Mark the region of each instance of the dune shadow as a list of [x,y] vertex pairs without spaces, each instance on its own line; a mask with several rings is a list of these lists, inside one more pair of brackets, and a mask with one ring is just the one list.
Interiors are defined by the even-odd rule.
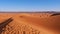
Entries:
[[3,28],[5,28],[7,24],[8,24],[12,21],[14,20],[11,18],[10,18],[6,20],[1,23],[0,24],[0,34],[4,31]]
[[54,13],[56,14],[52,14],[51,16],[55,16],[60,15],[60,13]]

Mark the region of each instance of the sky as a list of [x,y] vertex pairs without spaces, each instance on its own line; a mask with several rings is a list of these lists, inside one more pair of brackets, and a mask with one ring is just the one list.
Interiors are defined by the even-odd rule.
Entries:
[[60,11],[60,0],[0,0],[0,11]]

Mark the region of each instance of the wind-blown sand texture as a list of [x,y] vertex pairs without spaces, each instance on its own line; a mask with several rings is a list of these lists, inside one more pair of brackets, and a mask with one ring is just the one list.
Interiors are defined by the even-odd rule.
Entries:
[[0,34],[60,34],[60,15],[52,15],[55,13],[0,13]]

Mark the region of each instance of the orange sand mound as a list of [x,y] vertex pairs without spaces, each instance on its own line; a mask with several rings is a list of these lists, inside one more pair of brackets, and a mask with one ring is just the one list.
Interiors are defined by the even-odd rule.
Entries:
[[[53,14],[51,13],[0,13],[0,27],[1,27],[0,30],[1,30],[0,34],[60,34],[60,15],[54,16],[50,16]],[[3,21],[7,20],[7,19],[11,18],[13,20],[11,22],[7,24],[5,23],[6,24],[5,26]],[[4,24],[1,25],[2,22]],[[3,26],[5,27],[2,27]]]

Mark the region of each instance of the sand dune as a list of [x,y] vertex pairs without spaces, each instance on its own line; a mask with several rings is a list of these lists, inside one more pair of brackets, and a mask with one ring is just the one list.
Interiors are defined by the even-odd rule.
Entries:
[[[0,31],[1,29],[0,33],[3,34],[60,34],[60,15],[52,16],[50,16],[54,13],[0,13],[0,28],[1,26]],[[9,21],[5,22],[5,21],[9,19],[9,17],[11,21],[12,20],[11,22],[7,22]],[[2,22],[2,27],[1,25]],[[7,23],[8,23],[8,24],[7,25]],[[4,24],[6,25],[3,25]],[[3,26],[4,26],[4,27],[3,28]]]

